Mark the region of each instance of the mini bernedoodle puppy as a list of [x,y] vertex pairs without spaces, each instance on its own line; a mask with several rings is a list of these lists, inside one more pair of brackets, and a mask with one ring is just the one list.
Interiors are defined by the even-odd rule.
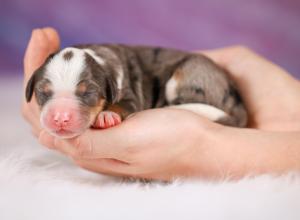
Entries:
[[79,45],[63,49],[49,56],[43,65],[34,72],[26,87],[26,99],[29,103],[34,93],[41,112],[40,120],[43,127],[53,135],[63,138],[69,138],[79,135],[92,126],[96,128],[108,128],[117,125],[129,115],[142,110],[167,106],[191,111],[208,118],[213,121],[230,126],[245,127],[247,122],[247,113],[240,96],[234,84],[228,77],[225,71],[204,55],[170,49],[155,47],[119,45],[113,44],[89,45]]

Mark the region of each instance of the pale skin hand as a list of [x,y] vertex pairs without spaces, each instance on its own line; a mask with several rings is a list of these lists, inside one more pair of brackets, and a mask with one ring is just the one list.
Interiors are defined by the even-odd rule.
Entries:
[[267,130],[300,130],[300,104],[299,100],[300,96],[300,82],[292,77],[284,70],[246,48],[239,46],[203,52],[221,66],[228,71],[229,75],[236,83],[244,100],[250,115],[250,122],[249,127]]
[[[54,29],[50,28],[45,28],[41,29],[37,29],[32,32],[32,35],[27,47],[27,49],[24,58],[24,83],[23,87],[25,92],[26,85],[28,81],[33,73],[45,60],[48,56],[58,50],[60,46],[60,42],[59,37],[57,33]],[[27,103],[24,95],[22,103],[22,113],[24,118],[30,123],[32,127],[32,131],[35,136],[38,136],[41,130],[40,123],[39,119],[40,111],[35,99],[35,96],[32,97],[32,101],[29,103]]]
[[[205,54],[227,70],[230,76],[236,81],[250,113],[250,129],[231,128],[216,124],[194,114],[183,110],[167,109],[157,109],[145,111],[137,114],[116,127],[104,130],[96,130],[90,129],[80,136],[70,140],[60,140],[49,135],[39,127],[39,110],[34,100],[30,103],[23,102],[23,114],[32,126],[33,132],[39,139],[40,143],[50,148],[55,149],[71,157],[79,166],[93,171],[112,175],[131,176],[144,178],[168,180],[174,177],[197,177],[220,178],[226,175],[234,177],[269,172],[280,174],[287,171],[300,169],[300,102],[300,86],[298,82],[282,69],[243,47],[232,47],[219,50],[205,52]],[[59,48],[59,38],[55,30],[48,28],[34,31],[24,59],[25,84],[32,73],[46,58],[50,54]]]

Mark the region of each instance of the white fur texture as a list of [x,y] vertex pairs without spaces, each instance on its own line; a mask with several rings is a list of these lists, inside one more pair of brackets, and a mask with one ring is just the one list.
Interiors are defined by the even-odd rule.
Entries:
[[99,65],[104,65],[105,63],[106,62],[93,51],[94,50],[88,49],[83,49],[83,51],[84,51],[90,55]]
[[146,220],[161,219],[181,220],[186,219],[206,219],[213,220],[220,219],[236,220],[245,219],[300,220],[300,175],[292,174],[280,177],[264,176],[253,178],[246,178],[236,182],[223,181],[219,182],[208,182],[203,180],[191,181],[184,181],[178,180],[170,184],[130,182],[85,171],[77,167],[68,159],[59,154],[40,146],[30,133],[30,129],[21,118],[19,111],[19,101],[22,87],[19,80],[15,83],[8,82],[1,80],[1,94],[10,94],[0,96],[0,101],[2,105],[0,131],[0,220],[62,220],[103,219],[107,220],[114,219]]
[[186,110],[193,112],[209,119],[213,121],[217,121],[217,120],[225,117],[228,116],[225,112],[213,106],[205,104],[200,103],[194,104],[196,103],[189,103],[187,104],[174,105],[170,107],[173,108],[174,108]]
[[124,74],[123,70],[121,66],[118,66],[116,70],[118,72],[118,76],[116,80],[117,82],[117,87],[119,91],[120,89],[121,91],[123,82]]
[[[76,88],[77,83],[79,82],[80,76],[85,67],[85,53],[89,54],[99,65],[104,65],[106,61],[98,55],[91,49],[80,49],[71,47],[67,47],[55,55],[54,59],[52,59],[46,67],[46,77],[53,83],[53,87],[55,91],[69,91],[73,92]],[[120,91],[122,88],[124,75],[122,67],[120,65],[116,65],[116,70],[118,74],[116,81],[117,81],[117,87]],[[69,51],[73,51],[73,57],[69,60],[65,60],[63,57],[64,54]],[[111,50],[107,48],[102,48],[113,56],[116,56]]]
[[[66,48],[55,55],[53,59],[46,66],[46,73],[45,77],[49,79],[52,83],[53,88],[55,92],[62,91],[67,91],[74,92],[79,81],[80,75],[84,69],[85,63],[84,51],[80,49],[74,48]],[[64,53],[69,51],[73,51],[73,57],[69,60],[65,60],[63,57]]]
[[[118,90],[121,90],[123,86],[124,73],[123,70],[122,63],[119,61],[114,64],[116,69],[116,71],[118,74],[116,81],[117,81],[117,86]],[[101,50],[107,54],[105,55],[107,55],[112,58],[116,61],[120,60],[119,59],[115,52],[111,50],[111,49],[104,46],[100,48],[102,49]]]
[[176,100],[177,94],[177,90],[176,92],[178,83],[174,78],[175,77],[172,77],[167,81],[166,86],[166,93],[165,91],[166,98],[169,103],[173,101],[175,98]]

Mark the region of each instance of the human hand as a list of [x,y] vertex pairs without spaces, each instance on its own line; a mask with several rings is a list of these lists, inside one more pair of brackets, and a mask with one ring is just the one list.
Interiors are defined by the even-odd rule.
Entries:
[[235,81],[248,111],[250,120],[249,127],[264,130],[277,131],[300,130],[300,101],[300,83],[284,70],[245,47],[240,46],[228,47],[230,48],[219,49],[203,52],[207,56],[209,57],[226,70],[231,78]]
[[[76,163],[85,168],[97,172],[113,175],[131,176],[155,179],[169,179],[175,176],[215,176],[221,166],[230,160],[230,152],[237,152],[225,146],[233,145],[237,143],[231,143],[233,136],[243,141],[237,150],[244,149],[245,135],[248,139],[249,134],[242,129],[237,130],[218,125],[184,110],[166,109],[158,109],[141,112],[114,128],[99,131],[90,129],[80,136],[70,140],[62,140],[55,138],[40,130],[38,116],[39,112],[35,102],[30,102],[33,104],[23,107],[23,113],[33,126],[34,133],[38,135],[41,143],[51,148],[58,150],[74,159]],[[297,112],[293,112],[294,108],[288,108],[296,97],[295,93],[289,94],[285,89],[289,87],[296,91],[299,83],[275,65],[270,64],[244,48],[232,48],[229,50],[225,49],[226,54],[219,51],[206,52],[206,54],[229,71],[234,80],[236,80],[251,115],[252,122],[251,126],[255,128],[274,130],[297,128],[297,124],[290,118],[290,114],[282,115],[277,112],[273,112],[273,108],[269,108],[265,101],[270,102],[270,90],[272,97],[278,98],[278,93],[272,90],[273,86],[281,85],[279,90],[287,97],[289,102],[285,99],[280,100],[272,98],[277,101],[272,106],[282,106],[297,116]],[[241,50],[246,50],[248,54],[243,56],[256,60],[261,59],[258,63],[263,64],[261,69],[256,65],[250,65],[258,68],[259,72],[268,70],[276,76],[271,86],[264,90],[265,84],[258,81],[251,77],[254,71],[241,73],[242,67],[237,68],[241,64],[229,65],[229,63],[242,55],[234,56],[242,52]],[[50,52],[43,46],[37,47],[33,50],[35,43],[30,43],[25,58],[25,74],[31,72],[26,70],[26,63],[36,56],[46,58]],[[278,116],[281,123],[276,123],[271,119]],[[260,133],[260,141],[265,139],[264,133]],[[268,82],[275,77],[268,73]],[[258,94],[259,89],[263,89],[265,95]],[[255,83],[259,83],[260,87],[255,91]],[[48,42],[44,36],[41,44]],[[35,62],[36,66],[33,70],[42,63]],[[260,104],[255,104],[257,99]],[[251,141],[257,138],[250,138]],[[256,149],[251,147],[250,150]],[[232,60],[227,57],[232,57]]]
[[[117,127],[106,130],[95,130],[91,129],[81,136],[72,140],[60,140],[51,136],[41,128],[39,120],[40,110],[33,96],[32,102],[28,103],[23,99],[22,110],[24,116],[31,125],[33,133],[37,136],[42,144],[59,151],[73,158],[75,162],[84,168],[112,175],[126,175],[162,179],[169,179],[174,176],[180,175],[181,176],[188,175],[185,168],[194,151],[184,146],[198,145],[200,134],[199,125],[203,124],[202,137],[208,129],[204,129],[205,125],[218,126],[205,119],[200,117],[192,113],[181,110],[169,109],[158,109],[142,112],[127,120]],[[34,30],[27,49],[24,60],[24,86],[26,84],[31,75],[44,61],[48,56],[59,48],[59,37],[56,31],[50,28],[42,28],[44,29]],[[196,131],[187,133],[188,129]],[[101,148],[97,143],[101,144]]]
[[195,155],[205,155],[205,150],[214,140],[213,134],[222,126],[211,122],[208,119],[200,117],[196,114],[188,111],[169,108],[142,111],[124,121],[119,125],[109,129],[101,130],[89,129],[83,134],[75,138],[66,140],[53,137],[46,132],[41,132],[40,138],[40,142],[51,149],[57,150],[70,157],[80,166],[93,171],[111,175],[137,177],[151,179],[169,180],[178,176],[195,176],[195,172],[200,172],[189,166],[197,162],[201,161],[203,169],[201,172],[203,177],[206,174],[205,157],[195,157]]
[[[56,31],[52,28],[44,28],[38,29],[33,30],[32,35],[26,50],[24,58],[24,92],[28,81],[35,70],[42,65],[48,56],[53,53],[59,49],[60,41],[59,37]],[[29,122],[32,127],[32,132],[37,138],[42,129],[40,125],[40,111],[34,95],[30,103],[27,103],[24,95],[22,102],[22,113],[24,118]]]

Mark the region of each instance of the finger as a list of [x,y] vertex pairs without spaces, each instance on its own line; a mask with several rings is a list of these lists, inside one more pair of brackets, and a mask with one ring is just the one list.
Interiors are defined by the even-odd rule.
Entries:
[[45,27],[47,28],[43,28],[43,30],[47,37],[50,43],[50,49],[49,47],[50,53],[53,53],[57,51],[58,49],[59,51],[60,45],[60,40],[58,32],[53,28],[49,27]]
[[48,55],[49,51],[49,42],[47,36],[42,30],[43,29],[34,29],[32,33],[31,38],[27,47],[24,58],[24,63],[25,81],[27,81],[32,74],[44,61]]
[[31,132],[33,135],[34,136],[37,138],[39,138],[39,136],[41,131],[42,130],[34,127],[31,129]]
[[244,46],[232,46],[228,47],[224,47],[224,48],[208,50],[200,51],[200,53],[202,53],[224,68],[229,68],[234,64],[243,62],[245,60],[251,60],[254,58],[256,61],[259,57],[261,61],[262,60],[267,61],[261,57],[248,48]]
[[272,63],[261,56],[257,54],[248,48],[243,46],[233,46],[214,50],[200,51],[202,53],[227,70],[228,70],[230,76],[236,80],[238,80],[241,78],[247,77],[247,80],[249,80],[257,82],[261,82],[265,79],[270,79],[274,77],[281,78],[291,78],[289,74],[278,66]]
[[[33,30],[32,35],[27,48],[24,58],[24,89],[28,80],[31,76],[35,69],[36,69],[42,64],[49,54],[54,52],[54,51],[58,50],[59,46],[59,37],[56,31],[52,28],[45,28]],[[39,109],[37,105],[34,96],[31,103],[26,103],[25,98],[23,96],[22,113],[24,117],[33,127],[34,135],[37,136],[41,129],[40,125],[39,116]]]
[[38,136],[38,140],[40,144],[50,149],[59,151],[61,153],[67,156],[71,157],[73,156],[70,149],[75,147],[69,144],[67,146],[66,144],[62,146],[62,140],[58,139],[58,138],[51,135],[45,130],[41,130]]
[[34,135],[37,136],[41,130],[40,119],[39,121],[39,116],[32,115],[30,118],[31,119],[26,119],[29,123],[31,125],[32,129]]
[[38,138],[39,143],[48,148],[53,149],[55,148],[54,141],[54,137],[48,134],[45,130],[41,130],[39,133]]
[[129,174],[126,170],[129,165],[113,159],[104,159],[90,160],[86,160],[74,159],[74,162],[81,167],[88,170],[99,173],[108,175],[119,176],[123,177],[124,176],[128,176]]
[[[127,134],[132,130],[124,128],[120,129],[122,125],[104,130],[89,129],[84,133],[75,138],[69,139],[63,139],[55,137],[52,141],[51,137],[53,137],[47,133],[43,133],[40,139],[41,144],[45,145],[51,148],[54,148],[64,153],[73,158],[88,159],[111,158],[118,159],[127,162],[128,154],[130,154],[126,150],[130,144],[130,137],[124,134]],[[51,142],[48,141],[51,140]]]
[[[24,89],[26,86],[27,82],[33,73],[44,61],[48,56],[51,53],[58,49],[59,45],[59,37],[57,33],[54,29],[50,28],[45,28],[43,29],[37,29],[33,30],[32,35],[25,53],[24,60]],[[34,105],[30,107],[32,107],[34,112],[39,112],[36,105]],[[24,98],[23,100],[23,106],[26,105]]]
[[33,101],[31,103],[27,103],[25,100],[25,98],[23,98],[22,109],[22,114],[23,116],[28,122],[36,124],[38,123],[39,125],[39,108],[37,104],[36,103],[34,95],[32,99]]
[[50,54],[57,50],[59,46],[59,38],[57,33],[54,29],[50,28],[47,28],[43,29],[37,29],[33,30],[32,35],[25,53],[24,60],[24,64],[25,82],[28,82],[27,81],[32,74],[45,60],[49,55]]
[[[107,175],[117,176],[120,177],[124,177],[141,178],[145,180],[154,180],[169,181],[173,180],[179,175],[175,175],[170,172],[162,173],[158,172],[150,173],[144,172],[140,172],[141,168],[142,167],[139,168],[130,164],[123,164],[122,162],[116,161],[112,159],[107,159],[87,160],[83,160],[75,159],[74,162],[79,166],[85,169],[90,171]],[[182,175],[180,176],[184,176],[186,175]]]
[[46,131],[45,130],[41,130],[38,135],[38,140],[40,144],[52,150],[54,150],[58,151],[63,154],[71,158],[73,158],[72,157],[69,152],[71,151],[67,148],[69,147],[70,148],[74,147],[70,145],[68,146],[66,146],[60,147],[60,143],[56,140],[59,140],[55,137],[51,135]]
[[[44,130],[40,133],[39,138],[39,142],[43,145],[51,149],[53,149],[57,150],[70,157],[75,158],[83,158],[84,154],[91,151],[91,145],[89,139],[82,135],[79,137],[71,139],[64,139],[56,137],[55,137]],[[104,154],[103,157],[105,157]]]
[[233,57],[236,53],[237,47],[235,46],[231,47],[227,47],[218,49],[207,50],[201,51],[200,52],[211,59],[219,65],[223,67],[226,67],[228,63],[231,63],[228,61],[232,61]]
[[67,156],[72,158],[79,165],[87,169],[97,172],[105,173],[111,175],[123,175],[127,173],[132,173],[129,163],[125,161],[119,160],[114,157],[115,153],[106,152],[107,148],[99,146],[102,149],[104,149],[99,156],[99,151],[95,154],[89,150],[91,149],[90,140],[87,144],[82,138],[80,139],[66,140],[57,138],[50,135],[44,130],[39,134],[39,143],[40,143],[50,149],[56,150]]
[[[112,158],[116,159],[121,160],[128,163],[133,163],[138,158],[141,151],[139,147],[140,146],[148,145],[151,140],[150,136],[145,135],[145,131],[151,123],[145,123],[145,118],[152,116],[153,110],[145,111],[138,113],[122,122],[120,125],[108,129],[100,130],[92,129],[88,129],[85,133],[71,140],[68,140],[69,144],[75,146],[75,148],[71,148],[69,154],[79,156],[79,158],[91,159],[104,158]],[[157,109],[156,111],[162,111]]]
[[128,142],[124,140],[124,134],[128,132],[123,130],[125,129],[119,128],[123,126],[114,127],[109,129],[103,130],[99,130],[89,129],[83,134],[77,137],[72,140],[69,140],[69,144],[72,144],[76,148],[72,148],[70,153],[80,158],[86,158],[93,159],[102,158],[106,158],[125,159],[125,151],[124,153],[125,146],[128,146]]

